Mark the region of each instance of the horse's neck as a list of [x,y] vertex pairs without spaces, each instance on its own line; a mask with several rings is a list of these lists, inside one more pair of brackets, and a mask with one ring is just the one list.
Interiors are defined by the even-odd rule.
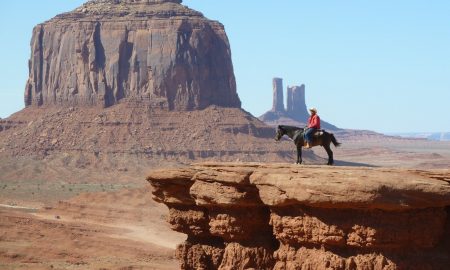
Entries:
[[288,130],[290,131],[286,132],[286,135],[292,139],[295,139],[296,134],[299,132],[301,132],[301,130]]

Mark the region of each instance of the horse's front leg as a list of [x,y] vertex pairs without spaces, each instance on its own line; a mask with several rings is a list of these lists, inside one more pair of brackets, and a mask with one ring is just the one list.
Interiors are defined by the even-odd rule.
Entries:
[[302,146],[298,145],[297,148],[297,160],[296,164],[302,164]]

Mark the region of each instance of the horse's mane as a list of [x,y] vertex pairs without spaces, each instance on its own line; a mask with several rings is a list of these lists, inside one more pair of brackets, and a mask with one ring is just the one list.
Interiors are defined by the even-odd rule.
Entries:
[[296,130],[301,130],[304,129],[299,127],[293,126],[283,125],[279,125],[278,127],[283,130],[287,131]]

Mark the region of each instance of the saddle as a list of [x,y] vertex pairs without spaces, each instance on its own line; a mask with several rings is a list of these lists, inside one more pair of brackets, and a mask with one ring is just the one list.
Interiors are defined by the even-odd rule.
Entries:
[[320,129],[316,130],[313,134],[313,138],[316,137],[316,138],[320,136],[323,136],[326,131],[323,129]]
[[313,135],[313,137],[317,137],[325,135],[324,134],[325,130],[321,129],[317,130]]
[[[320,130],[316,130],[313,134],[312,139],[313,137],[313,144],[315,145],[317,140],[318,140],[320,136],[323,136],[326,131],[322,129],[318,129]],[[303,146],[306,146],[307,144],[305,139]]]

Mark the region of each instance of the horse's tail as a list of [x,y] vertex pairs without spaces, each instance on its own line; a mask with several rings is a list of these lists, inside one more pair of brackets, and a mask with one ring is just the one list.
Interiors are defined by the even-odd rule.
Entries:
[[338,142],[335,137],[334,134],[330,133],[331,141],[334,145],[336,147],[338,147],[342,144]]

